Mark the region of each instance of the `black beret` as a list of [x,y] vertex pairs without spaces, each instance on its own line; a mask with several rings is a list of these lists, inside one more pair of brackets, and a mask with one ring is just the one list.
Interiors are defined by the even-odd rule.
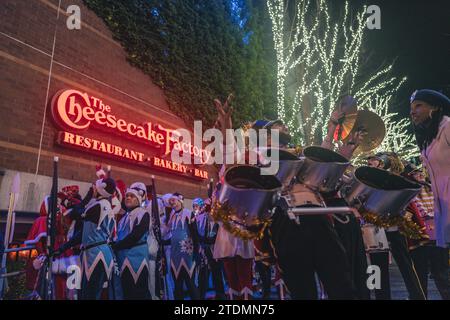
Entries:
[[260,129],[264,128],[267,123],[270,121],[267,120],[257,120],[252,124],[252,128],[257,130]]
[[450,110],[450,99],[446,96],[440,92],[428,89],[419,89],[421,90],[417,90],[411,95],[410,102],[411,103],[414,101],[419,100],[427,103],[431,105],[431,106],[442,107],[443,109],[447,109]]
[[272,121],[266,120],[257,120],[253,123],[252,128],[257,130],[260,129],[270,129],[273,125],[278,124],[283,124],[283,121],[279,119],[275,119],[277,120],[270,120]]
[[282,125],[284,124],[282,120],[280,119],[275,119],[277,120],[272,120],[267,122],[267,123],[264,127],[264,128],[268,129],[277,124]]

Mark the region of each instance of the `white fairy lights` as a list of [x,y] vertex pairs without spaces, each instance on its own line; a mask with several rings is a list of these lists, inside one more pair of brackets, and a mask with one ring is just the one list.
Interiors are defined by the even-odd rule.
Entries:
[[386,137],[379,149],[387,151],[395,151],[407,158],[418,155],[413,136],[407,132],[408,119],[399,120],[395,119],[398,114],[391,111],[393,96],[406,79],[391,76],[392,64],[372,74],[368,74],[362,68],[365,64],[366,53],[364,52],[363,41],[366,30],[365,8],[352,16],[349,10],[349,5],[346,0],[343,13],[337,18],[331,18],[332,11],[325,0],[299,0],[295,1],[277,0],[266,0],[271,21],[277,62],[277,116],[285,122],[293,134],[296,141],[302,145],[318,144],[326,134],[328,119],[341,95],[351,93],[358,101],[359,108],[370,109],[381,116],[386,125]]

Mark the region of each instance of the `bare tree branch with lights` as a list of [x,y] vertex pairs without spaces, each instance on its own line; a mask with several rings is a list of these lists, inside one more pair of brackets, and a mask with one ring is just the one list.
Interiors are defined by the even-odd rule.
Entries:
[[359,108],[363,108],[376,112],[386,124],[386,136],[379,149],[398,152],[402,157],[410,158],[418,155],[418,150],[415,146],[414,137],[407,131],[408,123],[407,119],[397,121],[397,113],[391,111],[393,96],[405,81],[407,77],[399,78],[391,75],[393,65],[391,64],[371,74],[362,69],[365,56],[363,42],[366,30],[366,7],[352,16],[349,11],[349,4],[346,0],[343,11],[337,16],[332,16],[333,11],[325,0],[267,0],[267,5],[272,25],[273,38],[277,61],[277,116],[284,121],[291,131],[296,142],[302,145],[320,144],[326,133],[328,119],[340,97],[345,94],[350,94],[358,100]]

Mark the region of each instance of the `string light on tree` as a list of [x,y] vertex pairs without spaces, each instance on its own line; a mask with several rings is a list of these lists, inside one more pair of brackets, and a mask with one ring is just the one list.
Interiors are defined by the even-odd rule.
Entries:
[[349,11],[349,4],[346,0],[343,12],[338,16],[331,16],[334,11],[325,0],[300,0],[296,1],[274,0],[267,0],[267,5],[272,25],[274,47],[277,61],[277,116],[285,122],[293,134],[295,141],[302,145],[319,144],[326,134],[327,122],[336,102],[344,94],[350,94],[358,100],[359,107],[374,111],[385,120],[387,135],[379,149],[395,151],[408,158],[417,155],[418,151],[414,144],[414,137],[407,132],[408,120],[396,121],[397,113],[391,111],[393,96],[406,79],[392,76],[392,63],[371,74],[362,68],[366,56],[363,44],[366,29],[366,7],[352,16]]

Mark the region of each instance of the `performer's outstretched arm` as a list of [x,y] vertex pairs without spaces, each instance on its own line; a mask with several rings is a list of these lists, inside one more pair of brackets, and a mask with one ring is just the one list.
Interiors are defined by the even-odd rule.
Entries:
[[92,198],[93,196],[93,188],[91,187],[85,197],[83,198],[81,202],[71,207],[68,213],[67,214],[68,217],[73,220],[77,220],[81,219],[81,216],[84,212],[86,206]]
[[331,115],[328,124],[327,134],[322,143],[321,146],[328,149],[333,150],[333,138],[336,129],[339,123],[339,121],[344,115],[341,111],[335,110]]

